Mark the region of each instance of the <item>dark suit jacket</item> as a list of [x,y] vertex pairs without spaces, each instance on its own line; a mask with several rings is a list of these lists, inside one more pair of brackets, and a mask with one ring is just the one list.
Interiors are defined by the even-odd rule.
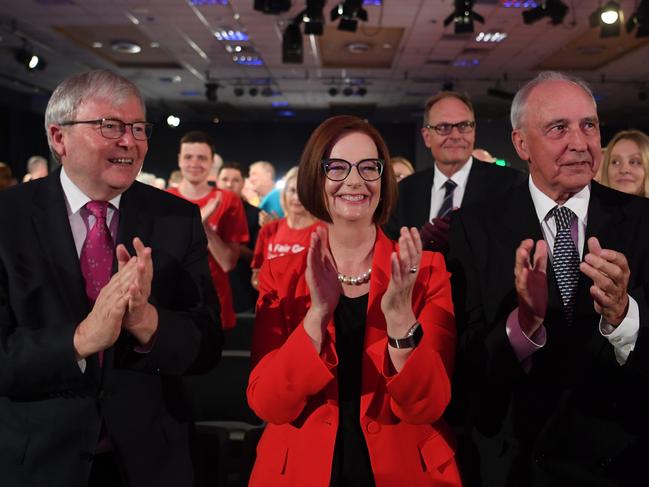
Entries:
[[[430,218],[430,203],[435,171],[432,167],[418,172],[402,180],[398,185],[399,195],[396,207],[385,229],[387,235],[394,240],[398,239],[400,228],[403,226],[421,228]],[[487,200],[499,194],[507,191],[516,185],[526,180],[527,174],[517,170],[498,166],[478,160],[474,158],[467,182],[467,186],[463,197],[462,206],[467,206]]]
[[188,449],[188,417],[179,376],[210,369],[219,359],[222,339],[218,318],[218,307],[207,265],[206,240],[197,207],[176,197],[136,182],[121,197],[117,243],[125,243],[132,254],[132,237],[138,236],[153,249],[154,274],[150,302],[158,309],[159,327],[152,350],[145,354],[135,352],[135,339],[123,331],[115,345],[106,351],[101,369],[96,355],[88,357],[86,372],[82,373],[73,353],[74,328],[88,315],[89,306],[64,200],[58,170],[48,177],[0,193],[0,411],[0,483],[9,486],[49,486],[73,487],[85,485],[104,419],[116,457],[124,470],[130,486],[193,486],[193,474]]
[[545,321],[547,341],[544,347],[532,355],[532,368],[526,373],[516,357],[505,332],[505,321],[517,304],[513,273],[516,248],[524,238],[541,239],[542,233],[527,185],[521,185],[497,200],[460,210],[452,216],[449,264],[460,341],[452,401],[464,415],[466,430],[462,447],[464,454],[477,453],[480,460],[474,463],[467,455],[461,465],[466,480],[479,471],[484,487],[589,485],[608,486],[629,485],[646,474],[645,462],[649,451],[649,402],[647,398],[649,309],[647,304],[649,276],[649,200],[611,190],[592,182],[586,237],[597,236],[603,248],[621,251],[628,260],[631,271],[628,293],[638,302],[640,313],[640,330],[635,349],[622,367],[616,362],[613,346],[599,332],[599,315],[595,312],[589,291],[592,281],[580,274],[574,323],[569,326],[563,316],[561,301],[550,262],[548,266],[549,301]]
[[[249,311],[253,311],[258,294],[256,290],[252,287],[251,280],[252,274],[250,262],[240,257],[234,269],[228,273],[231,287],[235,312],[239,313]],[[242,200],[246,215],[249,235],[251,240],[246,245],[253,253],[260,228],[259,223],[259,216],[260,210],[246,201]]]

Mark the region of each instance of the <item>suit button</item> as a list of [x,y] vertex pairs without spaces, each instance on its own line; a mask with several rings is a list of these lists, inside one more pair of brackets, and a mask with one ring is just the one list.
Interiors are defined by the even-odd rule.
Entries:
[[601,468],[606,469],[609,467],[612,462],[612,458],[608,457],[607,457],[600,459],[600,464]]
[[538,452],[534,455],[534,459],[535,463],[539,464],[544,461],[545,457],[545,454],[542,452]]
[[371,434],[375,434],[379,432],[381,428],[380,424],[374,421],[370,421],[366,426],[366,431]]

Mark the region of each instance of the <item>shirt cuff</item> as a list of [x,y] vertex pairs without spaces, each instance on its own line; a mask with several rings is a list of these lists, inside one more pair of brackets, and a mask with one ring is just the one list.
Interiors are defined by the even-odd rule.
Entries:
[[518,320],[518,307],[509,314],[506,324],[506,332],[511,345],[519,362],[523,362],[535,352],[541,348],[546,344],[546,329],[542,324],[537,331],[529,338],[523,331]]
[[626,316],[620,324],[616,327],[607,322],[602,315],[599,327],[600,332],[609,342],[613,346],[616,359],[619,365],[624,365],[630,353],[634,350],[639,332],[639,308],[637,303],[630,295],[628,309]]

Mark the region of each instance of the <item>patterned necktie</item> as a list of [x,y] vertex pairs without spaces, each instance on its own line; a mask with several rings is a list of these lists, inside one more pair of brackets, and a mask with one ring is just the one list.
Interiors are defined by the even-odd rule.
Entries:
[[89,229],[80,254],[80,267],[86,283],[86,293],[90,303],[94,304],[101,289],[107,284],[111,277],[114,255],[114,246],[111,235],[106,222],[108,203],[101,201],[90,201],[85,206],[88,212],[94,216],[96,220],[94,226]]
[[442,218],[446,216],[452,210],[453,204],[453,195],[454,191],[457,186],[455,182],[449,179],[442,185],[445,189],[445,195],[437,215],[437,218]]
[[576,216],[569,208],[556,206],[551,212],[555,220],[557,230],[553,252],[553,267],[557,284],[559,289],[563,304],[564,312],[568,323],[572,323],[574,316],[577,285],[579,277],[579,255],[571,234],[571,225],[573,220]]

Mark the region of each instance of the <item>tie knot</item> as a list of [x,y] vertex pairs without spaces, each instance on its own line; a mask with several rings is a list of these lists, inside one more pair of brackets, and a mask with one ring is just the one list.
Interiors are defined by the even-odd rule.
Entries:
[[569,208],[565,207],[560,207],[558,206],[554,208],[553,213],[557,227],[557,230],[562,230],[570,227],[572,220],[577,216]]
[[443,185],[447,193],[450,192],[452,192],[456,187],[457,185],[458,184],[453,181],[454,180],[448,179],[447,180]]
[[88,211],[97,219],[106,219],[107,214],[108,202],[104,201],[89,201],[85,206]]

